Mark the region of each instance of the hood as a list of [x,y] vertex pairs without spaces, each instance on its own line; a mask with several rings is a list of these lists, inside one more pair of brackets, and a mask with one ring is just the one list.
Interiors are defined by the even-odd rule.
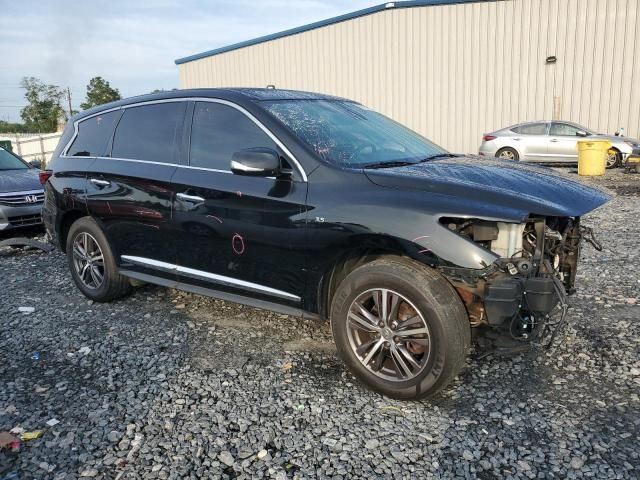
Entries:
[[470,216],[476,211],[490,212],[496,218],[520,220],[531,214],[549,216],[580,216],[606,203],[612,196],[600,190],[567,178],[549,168],[529,165],[514,161],[502,160],[477,156],[461,156],[457,157],[437,159],[410,166],[364,170],[367,177],[376,185],[400,189],[412,189],[449,197],[455,197],[469,207]]
[[600,134],[596,134],[589,137],[584,137],[580,140],[587,140],[591,138],[603,139],[608,140],[614,143],[619,142],[629,142],[637,144],[640,144],[640,140],[630,137]]
[[15,170],[0,170],[0,193],[5,193],[27,191],[38,190],[42,191],[44,187],[40,184],[38,170],[34,168],[29,169]]

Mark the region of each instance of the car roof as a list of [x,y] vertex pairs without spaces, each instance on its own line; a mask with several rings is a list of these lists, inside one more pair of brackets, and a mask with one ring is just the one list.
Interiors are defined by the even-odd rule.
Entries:
[[239,87],[235,88],[208,88],[180,89],[136,96],[101,105],[79,113],[72,117],[71,121],[73,122],[93,114],[131,104],[145,102],[149,102],[174,98],[186,98],[193,97],[216,98],[240,103],[266,101],[289,100],[330,100],[351,101],[346,99],[334,96],[318,93],[285,89],[267,88],[256,88]]
[[537,120],[521,122],[504,128],[502,129],[510,129],[518,126],[534,124],[541,123],[560,123],[567,124],[580,127],[585,128],[584,126],[573,121],[566,120],[560,119],[555,119],[553,120]]

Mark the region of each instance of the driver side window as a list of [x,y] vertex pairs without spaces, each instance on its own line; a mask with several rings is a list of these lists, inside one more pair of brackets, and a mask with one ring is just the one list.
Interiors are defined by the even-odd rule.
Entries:
[[191,135],[190,156],[190,166],[229,171],[230,169],[230,162],[233,153],[247,148],[262,147],[269,148],[277,151],[276,144],[263,130],[244,114],[235,108],[218,103],[208,102],[197,102],[194,109]]
[[574,126],[568,124],[560,123],[552,123],[551,125],[550,134],[557,136],[577,136],[580,129]]

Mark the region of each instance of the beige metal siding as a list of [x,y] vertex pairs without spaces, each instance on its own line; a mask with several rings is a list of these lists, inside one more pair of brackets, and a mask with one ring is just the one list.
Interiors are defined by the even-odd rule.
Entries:
[[[482,134],[520,121],[555,118],[575,121],[602,132],[611,133],[623,126],[628,136],[640,137],[640,0],[502,0],[453,5],[393,9],[205,58],[179,65],[181,87],[267,86],[315,91],[354,99],[403,123],[453,151],[476,152]],[[544,60],[551,55],[557,56],[558,63],[547,65]]]

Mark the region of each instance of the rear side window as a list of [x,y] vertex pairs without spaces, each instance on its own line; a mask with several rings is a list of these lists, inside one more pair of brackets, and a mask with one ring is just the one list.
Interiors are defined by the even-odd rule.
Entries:
[[511,129],[515,133],[529,135],[546,135],[547,131],[547,123],[535,123],[533,124],[522,125]]
[[186,102],[170,102],[127,108],[116,128],[111,156],[117,158],[143,160],[164,163],[176,163],[178,146],[182,129],[184,113],[186,106]]
[[79,122],[78,125],[78,135],[69,149],[67,153],[68,156],[105,156],[109,140],[112,134],[114,126],[121,112],[119,111],[113,111],[104,114],[100,114]]
[[270,148],[276,150],[275,142],[250,119],[246,115],[234,108],[223,104],[208,102],[197,102],[194,111],[191,135],[190,166],[224,170],[229,170],[232,153],[247,148],[260,147]]

